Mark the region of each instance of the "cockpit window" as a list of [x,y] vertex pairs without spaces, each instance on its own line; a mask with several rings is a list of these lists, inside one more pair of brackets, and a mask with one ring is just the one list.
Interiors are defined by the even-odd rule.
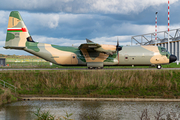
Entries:
[[36,41],[33,41],[32,37],[30,35],[27,39],[28,42],[34,42]]
[[164,48],[161,48],[161,52],[166,52],[168,51]]

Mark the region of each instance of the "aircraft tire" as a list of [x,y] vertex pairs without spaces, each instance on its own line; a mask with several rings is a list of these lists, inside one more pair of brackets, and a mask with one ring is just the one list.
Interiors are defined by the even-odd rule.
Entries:
[[103,67],[88,67],[88,69],[103,69]]
[[157,65],[157,69],[161,69],[163,67],[161,65]]
[[88,67],[88,69],[94,69],[92,67]]
[[99,67],[96,69],[103,69],[103,67]]

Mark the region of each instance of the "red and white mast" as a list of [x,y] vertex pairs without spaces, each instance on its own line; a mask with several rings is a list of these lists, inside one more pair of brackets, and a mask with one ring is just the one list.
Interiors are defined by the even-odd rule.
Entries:
[[170,9],[169,3],[170,4],[169,0],[168,1],[168,50],[170,53],[170,49],[169,38],[169,29],[170,21],[169,16],[171,15],[169,15],[170,13],[169,9]]

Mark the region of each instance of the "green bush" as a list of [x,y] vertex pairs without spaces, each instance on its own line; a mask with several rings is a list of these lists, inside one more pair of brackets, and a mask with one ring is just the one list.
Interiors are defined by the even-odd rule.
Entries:
[[4,93],[4,92],[1,88],[0,91],[0,95]]

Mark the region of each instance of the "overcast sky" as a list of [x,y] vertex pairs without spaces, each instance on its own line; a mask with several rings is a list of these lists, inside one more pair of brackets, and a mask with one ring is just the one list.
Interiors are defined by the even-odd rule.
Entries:
[[[16,50],[7,50],[3,48],[5,43],[7,27],[8,23],[8,18],[11,11],[19,11],[31,35],[35,41],[46,43],[59,45],[64,46],[78,46],[82,43],[86,43],[85,39],[87,38],[97,43],[104,44],[111,44],[116,45],[117,37],[118,37],[120,41],[120,45],[130,45],[131,41],[131,36],[155,32],[155,12],[158,11],[158,31],[167,30],[167,14],[168,0],[5,0],[1,0],[0,9],[0,50],[0,54],[8,54],[27,55],[31,55],[25,52]],[[180,28],[180,0],[170,0],[170,29]]]

